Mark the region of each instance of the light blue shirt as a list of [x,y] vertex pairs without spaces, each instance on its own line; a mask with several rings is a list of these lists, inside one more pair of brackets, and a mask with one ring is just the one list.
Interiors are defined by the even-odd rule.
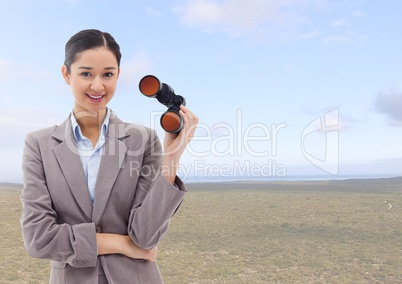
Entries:
[[109,123],[110,114],[110,110],[108,107],[104,121],[101,127],[100,135],[96,144],[94,148],[89,139],[83,135],[75,117],[73,113],[71,113],[71,119],[72,129],[76,142],[78,150],[81,160],[86,178],[87,179],[88,187],[92,203],[94,203],[95,191],[95,187],[102,154],[104,146]]

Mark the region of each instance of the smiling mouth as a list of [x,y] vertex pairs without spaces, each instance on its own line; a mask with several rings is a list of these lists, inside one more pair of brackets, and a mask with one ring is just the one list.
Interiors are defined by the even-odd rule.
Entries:
[[93,95],[86,94],[89,98],[91,101],[97,102],[101,101],[104,96],[104,95],[95,96]]

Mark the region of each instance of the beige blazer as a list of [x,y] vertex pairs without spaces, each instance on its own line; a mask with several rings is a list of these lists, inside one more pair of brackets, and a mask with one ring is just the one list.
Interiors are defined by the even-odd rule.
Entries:
[[149,249],[157,245],[167,231],[170,220],[184,198],[186,189],[181,180],[176,178],[177,188],[169,183],[160,173],[161,155],[161,145],[155,132],[143,126],[124,123],[112,113],[107,134],[96,183],[94,205],[91,201],[85,176],[72,131],[69,117],[59,126],[54,126],[28,134],[26,138],[23,159],[24,186],[21,197],[23,207],[21,222],[24,244],[28,252],[32,257],[50,260],[51,266],[50,284],[98,283],[98,275],[102,270],[110,284],[143,283],[147,284],[162,283],[159,269],[156,263],[133,259],[117,254],[97,256],[96,232],[123,234],[129,235],[135,244],[143,248]]

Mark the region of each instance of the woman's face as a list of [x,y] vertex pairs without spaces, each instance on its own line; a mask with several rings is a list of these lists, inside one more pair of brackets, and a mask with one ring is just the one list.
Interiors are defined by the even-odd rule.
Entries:
[[70,85],[75,99],[74,112],[77,113],[85,111],[93,113],[97,113],[101,110],[105,110],[107,104],[111,100],[115,93],[118,76],[120,71],[115,55],[105,47],[98,47],[100,48],[86,50],[78,54],[74,63],[70,65],[70,75],[65,64],[62,68],[62,73],[66,83]]

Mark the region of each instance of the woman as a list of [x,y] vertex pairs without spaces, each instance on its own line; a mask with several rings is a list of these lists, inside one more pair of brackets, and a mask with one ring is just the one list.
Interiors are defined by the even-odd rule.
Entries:
[[62,74],[65,81],[71,88],[74,98],[73,112],[62,124],[30,133],[26,138],[23,159],[24,185],[21,198],[23,206],[21,223],[25,247],[32,257],[49,259],[51,264],[50,283],[143,283],[150,284],[162,282],[156,259],[156,246],[166,233],[170,219],[184,198],[186,188],[176,175],[181,155],[194,134],[199,119],[183,105],[180,111],[184,119],[184,127],[178,135],[165,133],[164,152],[154,131],[141,125],[123,123],[107,106],[114,95],[119,74],[121,56],[119,46],[110,34],[95,30],[84,30],[74,35],[66,44],[65,57]]

